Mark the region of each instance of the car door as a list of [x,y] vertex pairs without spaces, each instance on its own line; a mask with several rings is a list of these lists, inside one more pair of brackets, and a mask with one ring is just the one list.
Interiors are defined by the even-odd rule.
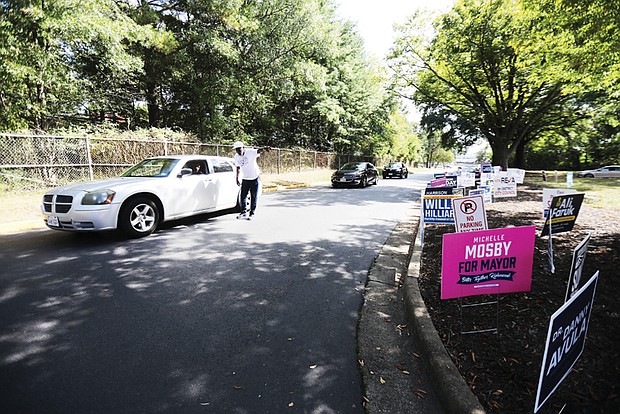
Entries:
[[366,168],[366,172],[368,179],[368,181],[374,181],[377,179],[378,173],[377,169],[375,168],[373,164],[369,163],[367,163]]
[[599,177],[604,178],[608,178],[619,177],[620,175],[620,168],[618,167],[613,166],[609,166],[607,167],[603,167],[599,176]]
[[183,174],[177,178],[176,190],[174,196],[175,216],[185,216],[194,214],[212,209],[215,205],[216,195],[216,187],[212,185],[213,178],[208,166],[206,159],[193,159],[187,161],[182,168],[191,170],[190,174]]
[[236,205],[239,192],[239,188],[236,183],[236,174],[235,167],[232,160],[220,157],[214,157],[209,159],[211,175],[210,189],[209,194],[214,195],[213,206],[216,210],[226,209]]

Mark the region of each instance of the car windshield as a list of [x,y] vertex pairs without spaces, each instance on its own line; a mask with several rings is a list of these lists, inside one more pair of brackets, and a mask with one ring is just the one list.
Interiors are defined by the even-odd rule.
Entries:
[[365,168],[365,164],[363,163],[347,163],[341,167],[341,170],[362,170]]
[[147,159],[132,167],[121,175],[124,177],[167,177],[170,173],[174,166],[178,163],[178,159],[162,158],[158,158],[154,159]]
[[389,168],[401,168],[401,163],[391,163],[389,166]]

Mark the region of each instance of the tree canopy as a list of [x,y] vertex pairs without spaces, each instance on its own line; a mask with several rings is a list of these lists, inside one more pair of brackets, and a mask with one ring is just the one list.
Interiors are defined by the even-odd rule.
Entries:
[[[510,162],[520,167],[525,167],[525,148],[534,141],[555,136],[569,137],[577,128],[593,118],[592,108],[601,114],[601,96],[608,98],[618,94],[618,74],[617,22],[605,24],[603,19],[617,14],[618,6],[611,1],[601,0],[590,6],[568,0],[539,2],[515,0],[459,0],[451,11],[433,20],[420,13],[413,16],[401,29],[401,34],[394,47],[391,61],[400,93],[414,100],[423,112],[422,123],[428,131],[440,131],[445,145],[458,148],[469,145],[480,137],[488,140],[493,152],[493,163],[506,168]],[[592,73],[600,73],[607,89],[593,83]],[[609,55],[603,58],[596,52],[596,43]],[[614,32],[612,37],[600,32]]]
[[181,2],[168,0],[90,0],[84,3],[73,0],[1,0],[0,24],[0,130],[32,128],[45,130],[66,120],[71,122],[110,117],[127,128],[146,127],[176,128],[195,134],[204,140],[222,142],[243,139],[251,143],[375,154],[391,151],[388,139],[391,117],[398,112],[397,102],[387,89],[388,77],[383,68],[364,54],[363,43],[353,24],[337,17],[334,3],[329,0],[189,0]]

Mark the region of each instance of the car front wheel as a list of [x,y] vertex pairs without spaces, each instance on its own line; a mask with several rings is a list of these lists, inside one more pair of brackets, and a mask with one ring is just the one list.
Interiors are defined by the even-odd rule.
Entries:
[[360,181],[359,187],[361,188],[365,188],[367,185],[367,177],[365,176],[363,176]]
[[159,211],[155,203],[151,200],[147,198],[137,198],[128,201],[121,209],[119,217],[119,227],[124,234],[132,238],[137,238],[149,235],[156,230],[159,219]]

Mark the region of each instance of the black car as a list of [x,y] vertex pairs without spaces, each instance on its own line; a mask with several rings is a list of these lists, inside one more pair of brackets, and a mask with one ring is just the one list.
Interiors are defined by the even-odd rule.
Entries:
[[358,186],[362,188],[372,183],[376,185],[378,182],[378,171],[373,164],[366,162],[348,162],[332,174],[331,181],[333,187],[350,186]]
[[383,170],[383,175],[382,173],[384,179],[391,177],[408,178],[408,170],[405,164],[401,162],[393,162],[386,166],[385,166]]

